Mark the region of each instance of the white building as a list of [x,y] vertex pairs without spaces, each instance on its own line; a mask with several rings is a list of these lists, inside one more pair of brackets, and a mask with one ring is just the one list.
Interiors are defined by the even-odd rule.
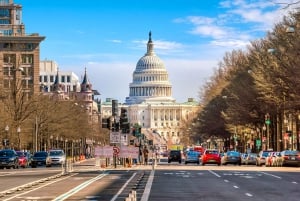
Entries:
[[[154,45],[151,38],[151,33],[150,31],[146,54],[140,58],[133,73],[133,81],[129,85],[129,97],[127,97],[124,104],[119,104],[119,107],[125,107],[128,111],[128,117],[131,125],[139,124],[142,128],[142,131],[148,138],[153,139],[155,143],[162,144],[160,143],[176,144],[180,144],[180,137],[185,134],[183,127],[185,121],[191,121],[195,116],[199,108],[199,103],[191,99],[184,103],[176,103],[176,100],[172,96],[172,86],[169,80],[167,71],[161,59],[154,53]],[[111,104],[108,103],[112,100],[109,99],[101,104],[101,113],[104,118],[111,116]]]
[[54,90],[52,88],[55,81],[58,72],[59,80],[59,82],[63,85],[62,90],[65,92],[73,92],[80,91],[80,82],[78,77],[74,72],[68,71],[58,71],[58,66],[56,62],[55,61],[47,60],[42,60],[44,61],[40,61],[40,84],[42,89],[46,92],[49,92]]

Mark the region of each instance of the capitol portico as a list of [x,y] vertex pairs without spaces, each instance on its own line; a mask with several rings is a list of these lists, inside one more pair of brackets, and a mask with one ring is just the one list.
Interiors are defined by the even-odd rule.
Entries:
[[[129,97],[126,97],[125,103],[119,105],[119,107],[125,107],[128,111],[128,117],[131,125],[139,124],[142,127],[142,131],[148,138],[153,139],[155,144],[179,144],[181,136],[185,135],[184,122],[191,121],[195,116],[199,108],[199,103],[191,98],[187,98],[187,102],[183,103],[177,103],[175,99],[172,96],[172,85],[169,79],[168,73],[162,60],[155,54],[154,49],[151,32],[150,31],[146,54],[140,58],[137,63],[133,75],[132,81],[129,85]],[[111,115],[111,106],[109,109],[109,103],[110,99],[107,99],[108,101],[102,103],[102,116],[107,117]]]

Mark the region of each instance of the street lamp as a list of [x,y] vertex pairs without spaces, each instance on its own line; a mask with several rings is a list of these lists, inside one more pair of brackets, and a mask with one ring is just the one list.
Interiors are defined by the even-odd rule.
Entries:
[[18,140],[18,145],[20,151],[21,149],[21,142],[20,135],[21,129],[19,125],[17,128]]
[[5,138],[4,144],[5,148],[8,148],[9,143],[8,134],[9,130],[9,126],[7,124],[5,128],[6,134],[6,140]]
[[265,135],[266,127],[264,124],[262,128],[263,132],[263,138],[262,136],[263,145],[263,150],[266,150],[266,139]]

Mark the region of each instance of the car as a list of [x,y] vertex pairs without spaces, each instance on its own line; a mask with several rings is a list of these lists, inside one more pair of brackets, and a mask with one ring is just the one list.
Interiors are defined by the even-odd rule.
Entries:
[[216,164],[220,166],[221,164],[221,157],[219,151],[214,149],[206,149],[203,154],[201,158],[202,165],[204,166],[206,164]]
[[24,151],[16,151],[17,155],[18,153],[19,161],[19,166],[25,168],[27,168],[29,165],[29,161]]
[[65,164],[66,158],[66,156],[63,150],[61,149],[54,149],[52,150],[49,151],[50,162],[51,160],[51,165],[61,165]]
[[224,165],[231,164],[240,165],[242,164],[241,153],[237,151],[227,151],[221,159],[221,164]]
[[268,155],[265,160],[265,166],[270,166],[268,167],[275,166],[282,166],[282,159],[281,152],[277,152],[274,151],[270,152],[269,151]]
[[246,162],[248,156],[248,153],[241,153],[241,162],[243,166],[244,164],[245,166]]
[[257,154],[255,153],[248,153],[245,159],[244,160],[244,164],[247,165],[256,165],[256,158]]
[[0,150],[0,169],[9,168],[15,168],[13,169],[19,168],[19,159],[18,155],[15,150],[9,149],[2,149],[4,150]]
[[38,151],[34,153],[32,157],[31,166],[32,168],[36,168],[38,166],[43,166],[50,167],[51,165],[51,161],[49,156],[49,152],[45,151]]
[[168,154],[168,163],[170,163],[174,161],[180,163],[182,162],[182,157],[181,150],[170,150]]
[[31,166],[32,156],[32,155],[29,151],[25,151],[24,153],[26,158],[27,158],[28,164],[28,166]]
[[282,166],[298,166],[299,168],[300,164],[300,152],[296,150],[285,150],[281,152],[282,160]]
[[256,158],[256,166],[261,166],[266,164],[266,159],[269,153],[273,151],[271,150],[263,150],[259,152]]
[[187,153],[186,151],[185,164],[191,163],[195,163],[199,164],[200,162],[199,158],[200,154],[198,151],[188,151]]

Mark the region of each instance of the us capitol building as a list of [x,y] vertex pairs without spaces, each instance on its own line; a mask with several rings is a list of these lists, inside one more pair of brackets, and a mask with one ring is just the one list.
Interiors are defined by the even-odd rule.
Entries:
[[[129,97],[126,97],[125,103],[119,104],[118,107],[126,108],[128,112],[128,118],[131,125],[139,124],[142,128],[142,133],[146,135],[148,139],[153,139],[154,144],[167,145],[176,144],[180,144],[180,137],[186,133],[186,128],[184,129],[184,123],[192,120],[195,116],[199,108],[199,103],[192,98],[188,98],[187,102],[183,103],[176,103],[176,100],[172,96],[172,84],[170,83],[168,73],[162,60],[154,53],[154,46],[150,31],[146,54],[139,59],[134,70],[132,82],[129,85]],[[101,112],[103,117],[107,117],[111,115],[111,99],[106,99],[106,101],[101,103]]]

